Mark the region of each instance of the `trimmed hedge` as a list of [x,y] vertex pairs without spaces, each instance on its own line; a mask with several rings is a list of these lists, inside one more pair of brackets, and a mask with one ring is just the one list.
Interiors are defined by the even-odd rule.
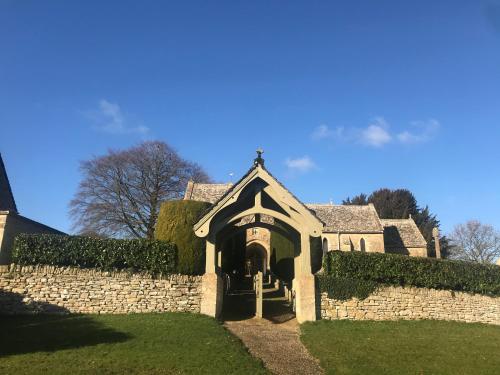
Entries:
[[178,270],[180,274],[200,275],[205,272],[205,240],[196,236],[193,229],[193,225],[197,222],[200,217],[211,205],[210,203],[187,200],[179,200],[175,201],[166,201],[161,206],[156,226],[155,235],[156,239],[170,242],[176,244],[178,251]]
[[500,296],[500,267],[493,265],[485,265],[472,262],[430,259],[391,254],[332,251],[328,253],[324,260],[324,274],[318,276],[321,292],[328,292],[332,298],[347,299],[353,296],[360,298],[364,298],[376,289],[377,285],[412,286],[426,288],[452,290],[494,296]]
[[279,233],[271,230],[270,238],[271,256],[270,263],[272,272],[280,279],[290,283],[294,277],[294,243]]
[[97,268],[103,270],[129,269],[133,271],[144,271],[156,274],[164,274],[177,273],[177,251],[174,244],[161,241],[151,241],[140,239],[125,240],[119,239],[105,239],[90,237],[47,234],[20,234],[15,239],[13,253],[13,262],[22,265],[34,265],[38,264],[64,266],[74,266],[84,268]]
[[347,300],[355,297],[361,300],[366,298],[377,289],[378,283],[370,280],[347,278],[339,278],[327,275],[317,275],[322,293],[323,292],[327,292],[329,298],[333,298],[337,300]]

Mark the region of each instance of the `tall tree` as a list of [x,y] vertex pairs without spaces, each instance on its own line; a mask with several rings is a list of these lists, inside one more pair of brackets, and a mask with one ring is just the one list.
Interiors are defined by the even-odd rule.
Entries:
[[500,255],[500,232],[490,225],[484,224],[476,220],[470,220],[464,224],[460,224],[456,226],[450,236],[450,239],[453,246],[450,253],[451,257],[457,259],[473,261],[481,263],[493,263]]
[[345,205],[365,205],[369,203],[373,203],[380,218],[388,219],[393,218],[407,218],[411,215],[415,215],[418,211],[417,202],[413,194],[408,189],[398,189],[394,190],[383,188],[373,192],[368,196],[362,193],[352,198],[348,198],[341,203]]
[[408,189],[400,189],[392,190],[385,188],[373,192],[368,199],[369,203],[373,203],[380,217],[384,219],[397,218],[407,218],[411,215],[415,215],[418,211],[417,202],[413,194]]
[[367,196],[364,194],[362,193],[358,195],[353,197],[352,199],[349,197],[341,202],[344,205],[364,205],[368,204]]
[[[384,188],[372,192],[369,196],[362,194],[344,200],[342,204],[364,204],[373,203],[376,210],[380,218],[387,219],[402,219],[407,218],[411,215],[427,242],[428,252],[430,256],[435,256],[435,250],[434,239],[432,233],[432,229],[440,225],[435,215],[431,213],[428,207],[420,208],[414,195],[408,189],[397,189],[393,190]],[[450,246],[447,238],[444,236],[440,238],[441,252],[442,256],[446,258]]]
[[183,159],[168,144],[158,141],[147,141],[128,149],[117,151],[111,150],[105,155],[81,162],[80,168],[83,178],[73,199],[70,203],[70,215],[74,222],[74,229],[80,233],[92,233],[101,236],[135,237],[153,239],[155,226],[161,202],[181,198],[188,180],[192,179],[197,182],[209,182],[210,178],[198,164]]

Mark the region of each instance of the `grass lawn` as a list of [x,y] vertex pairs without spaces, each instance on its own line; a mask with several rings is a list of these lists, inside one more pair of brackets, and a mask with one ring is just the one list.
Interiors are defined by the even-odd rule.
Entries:
[[329,374],[473,374],[500,374],[500,327],[487,325],[437,321],[408,321],[386,322],[350,321],[320,321],[301,325],[302,334],[301,339],[312,354],[320,360],[323,367]]
[[240,342],[213,319],[198,314],[166,313],[161,314],[105,315],[41,316],[0,316],[0,374],[44,373],[49,374],[237,374],[262,374],[266,373],[261,363],[251,356]]

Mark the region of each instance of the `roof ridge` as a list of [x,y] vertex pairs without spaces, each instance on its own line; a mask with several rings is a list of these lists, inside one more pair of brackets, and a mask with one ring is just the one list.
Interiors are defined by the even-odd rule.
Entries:
[[354,205],[348,204],[350,205],[339,204],[321,203],[305,203],[305,205],[311,206],[330,207],[344,207],[348,208],[349,207],[358,207],[367,208],[371,206],[371,204],[361,205]]
[[386,218],[382,219],[382,218],[379,220],[388,221],[413,221],[413,222],[415,221],[411,218]]
[[224,183],[210,183],[196,182],[192,182],[196,185],[233,185],[233,183],[232,182]]

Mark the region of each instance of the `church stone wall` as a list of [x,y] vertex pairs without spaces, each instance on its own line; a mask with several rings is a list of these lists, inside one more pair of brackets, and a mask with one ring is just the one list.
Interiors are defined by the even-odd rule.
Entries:
[[170,275],[160,278],[154,278],[146,274],[130,274],[126,272],[105,272],[93,270],[47,266],[26,267],[12,266],[0,266],[0,313],[6,314],[29,313],[94,313],[105,314],[128,313],[163,312],[200,312],[201,288],[201,276]]
[[385,249],[387,253],[395,254],[406,255],[414,257],[428,257],[428,254],[427,247],[409,247],[405,248],[387,248]]
[[476,322],[500,325],[500,297],[492,297],[481,295],[450,291],[411,287],[382,287],[363,300],[355,298],[345,301],[330,299],[326,293],[321,293],[321,318],[332,320],[346,319],[351,320],[419,320],[423,319],[446,320],[465,322]]
[[[365,252],[384,252],[384,238],[382,233],[340,233],[340,239],[338,233],[323,233],[323,238],[328,239],[328,250],[331,251],[335,250],[350,251],[361,251],[361,239],[364,239],[365,243]],[[340,243],[340,249],[338,248]]]

